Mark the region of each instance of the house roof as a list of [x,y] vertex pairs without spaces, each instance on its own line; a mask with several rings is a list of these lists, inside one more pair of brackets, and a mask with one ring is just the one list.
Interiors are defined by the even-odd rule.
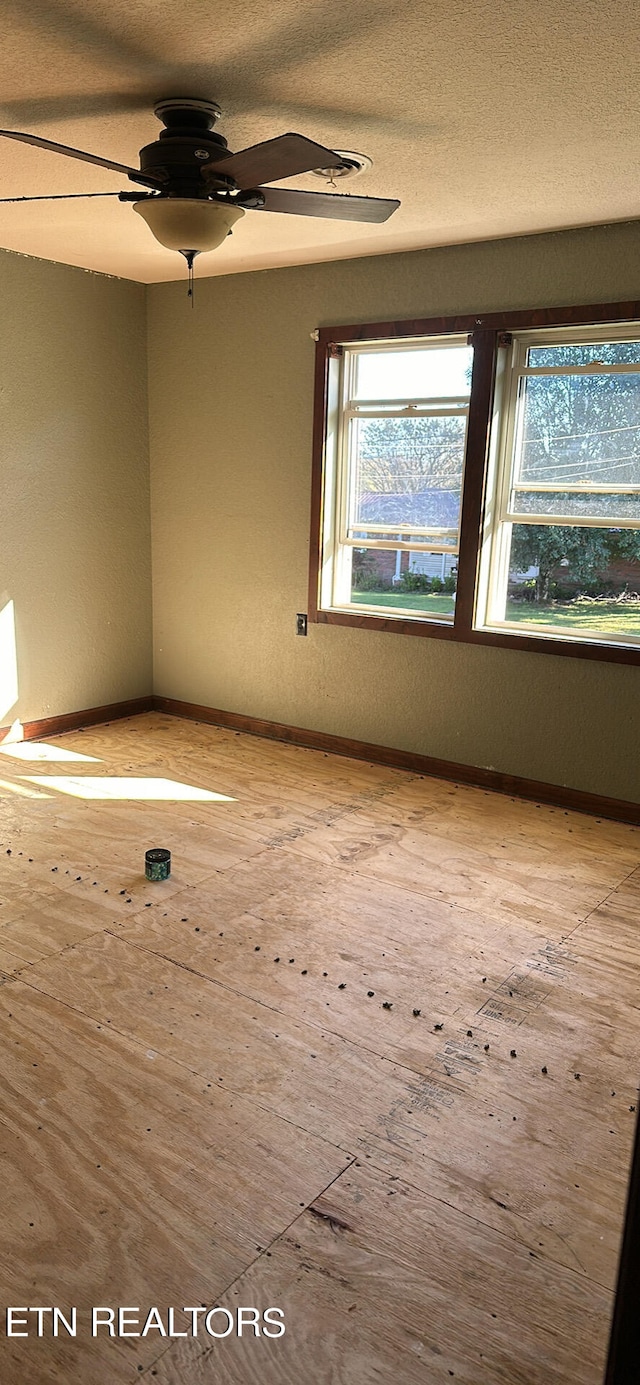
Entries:
[[425,526],[432,525],[438,528],[458,528],[461,492],[444,490],[424,490],[416,493],[398,493],[366,492],[361,495],[358,519],[371,523],[408,524]]

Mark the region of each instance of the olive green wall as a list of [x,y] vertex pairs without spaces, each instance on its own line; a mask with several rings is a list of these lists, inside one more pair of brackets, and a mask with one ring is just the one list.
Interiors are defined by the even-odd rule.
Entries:
[[640,298],[640,222],[630,224],[197,281],[193,311],[181,282],[148,289],[149,367],[156,692],[167,696],[632,800],[640,798],[637,752],[640,669],[590,661],[470,646],[342,627],[310,626],[308,638],[295,637],[295,613],[306,609],[314,345],[309,334],[323,324]]
[[[0,725],[65,713],[149,693],[151,680],[151,608],[145,326],[145,291],[143,286],[0,251],[0,480],[0,627],[4,633],[0,671]],[[7,682],[7,603],[14,602],[18,673],[18,700],[8,707],[1,693]]]
[[[147,305],[154,579],[155,692],[176,698],[628,799],[640,799],[638,669],[335,627],[311,626],[306,640],[295,636],[295,613],[306,609],[314,327],[329,323],[640,297],[640,222],[616,226],[198,281],[193,312],[181,283],[143,286],[0,252],[0,300],[3,310],[0,362],[0,645],[7,626],[6,605],[14,602],[19,691],[16,702],[0,708],[0,724],[55,715],[147,694],[152,686],[145,298]],[[7,652],[0,647],[0,702]]]

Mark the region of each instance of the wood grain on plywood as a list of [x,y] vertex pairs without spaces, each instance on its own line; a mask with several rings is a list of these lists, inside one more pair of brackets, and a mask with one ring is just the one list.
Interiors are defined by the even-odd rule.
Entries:
[[[9,1302],[22,1302],[36,1280],[38,1303],[75,1305],[85,1313],[77,1344],[62,1336],[49,1346],[47,1369],[55,1368],[51,1378],[79,1382],[107,1379],[111,1361],[123,1380],[154,1355],[153,1333],[132,1357],[132,1343],[108,1341],[97,1348],[102,1376],[93,1363],[85,1310],[96,1304],[179,1305],[212,1301],[349,1161],[341,1151],[205,1081],[150,1048],[145,1048],[17,981],[2,989],[0,1005],[4,1043],[0,1124],[2,1148],[4,1199],[1,1262]],[[31,1337],[22,1346],[23,1380],[37,1378]],[[11,1344],[0,1338],[0,1360]]]
[[283,1308],[287,1331],[277,1341],[246,1334],[233,1341],[180,1343],[156,1362],[158,1385],[180,1385],[185,1379],[203,1385],[295,1385],[307,1376],[312,1360],[314,1385],[364,1385],[392,1379],[411,1385],[444,1385],[453,1377],[464,1385],[560,1385],[600,1385],[604,1360],[603,1342],[610,1306],[610,1295],[568,1270],[552,1267],[401,1181],[368,1167],[350,1169],[328,1193],[316,1201],[221,1301],[233,1313],[239,1303],[268,1301]]
[[[297,1020],[276,1007],[273,994],[259,1001],[209,979],[185,963],[176,964],[109,934],[35,966],[30,973],[31,985],[168,1057],[204,1081],[241,1094],[304,1130],[326,1137],[346,1151],[362,1152],[386,1169],[402,1168],[404,1176],[488,1225],[496,1227],[559,1263],[571,1265],[605,1285],[613,1280],[633,1122],[628,1110],[633,1090],[614,1059],[584,1062],[579,1085],[575,1078],[575,1037],[569,1047],[523,1027],[515,1039],[512,1027],[483,1016],[471,1031],[454,1016],[439,1030],[412,1017],[414,1045],[403,1064],[380,1057],[377,1030],[398,1026],[393,1012],[370,1011],[368,996],[353,1005],[361,1023],[361,1042],[345,1040],[328,1009],[323,1024]],[[587,1147],[575,1152],[575,1125],[588,1129]],[[594,1186],[591,1171],[595,1166],[609,1175]],[[611,1099],[611,1082],[617,1082],[617,1099]]]
[[[450,1371],[470,1385],[535,1385],[549,1379],[595,1385],[606,1344],[606,1322],[620,1236],[640,1058],[637,988],[640,843],[632,827],[326,753],[154,714],[67,734],[30,756],[2,753],[0,798],[0,984],[5,1082],[0,1127],[11,1205],[0,1255],[9,1301],[22,1302],[26,1281],[42,1302],[187,1302],[235,1302],[247,1294],[284,1296],[290,1317],[284,1342],[204,1341],[3,1342],[4,1372],[13,1384],[132,1385],[140,1365],[161,1382],[296,1383],[314,1361],[314,1384],[367,1385],[382,1378],[448,1380]],[[174,859],[170,880],[154,885],[142,874],[145,847],[169,845]],[[126,797],[128,778],[149,786],[149,798]],[[103,775],[105,797],[74,796]],[[74,777],[73,796],[59,781]]]

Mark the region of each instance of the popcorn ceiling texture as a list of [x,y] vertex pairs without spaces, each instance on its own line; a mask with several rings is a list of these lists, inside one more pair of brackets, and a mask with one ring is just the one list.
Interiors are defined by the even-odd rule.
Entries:
[[[160,132],[152,111],[155,99],[184,93],[216,99],[225,113],[219,128],[235,150],[293,129],[335,148],[360,150],[374,158],[373,170],[339,190],[402,198],[402,207],[386,225],[377,227],[266,214],[248,214],[220,250],[198,260],[198,275],[209,276],[278,265],[341,259],[633,218],[639,214],[640,123],[637,118],[637,59],[640,13],[628,0],[570,0],[512,0],[352,0],[340,6],[328,0],[219,0],[213,8],[202,0],[110,0],[84,0],[71,8],[16,0],[4,7],[0,78],[3,127],[35,133],[134,165],[140,148]],[[185,268],[178,256],[162,249],[130,207],[111,199],[82,202],[0,206],[0,246],[145,282],[180,278]],[[125,177],[8,141],[0,141],[0,197],[131,188]],[[323,185],[306,175],[293,184],[318,191]]]

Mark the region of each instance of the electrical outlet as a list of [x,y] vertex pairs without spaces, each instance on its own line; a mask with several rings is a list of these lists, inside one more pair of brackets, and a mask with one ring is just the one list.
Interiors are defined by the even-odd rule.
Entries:
[[307,613],[298,613],[296,616],[296,634],[302,636],[307,636]]

